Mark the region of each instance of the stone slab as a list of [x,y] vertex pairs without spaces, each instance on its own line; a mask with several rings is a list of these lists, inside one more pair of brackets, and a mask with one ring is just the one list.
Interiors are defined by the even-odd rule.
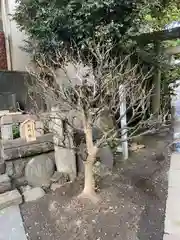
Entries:
[[2,194],[0,194],[0,210],[8,207],[14,205],[18,205],[22,203],[22,198],[20,194],[16,188],[15,190],[9,191]]
[[68,173],[71,181],[73,181],[76,177],[77,171],[76,167],[76,163],[75,154],[73,150],[59,147],[57,146],[55,146],[55,161],[58,173],[59,172],[61,172]]
[[0,240],[27,240],[25,232],[23,225],[22,218],[20,213],[19,206],[12,206],[5,209],[1,210],[0,211]]
[[35,188],[29,189],[24,191],[23,194],[25,203],[26,202],[30,202],[35,201],[43,197],[44,197],[45,193],[43,189],[39,187],[37,187]]
[[4,175],[0,175],[0,193],[3,193],[7,191],[11,190],[11,181],[8,175],[6,174],[2,174]]
[[15,159],[33,156],[35,155],[44,153],[49,152],[54,150],[53,137],[54,136],[50,133],[51,134],[44,134],[43,136],[37,137],[36,141],[30,142],[26,142],[26,140],[22,139],[16,139],[3,142],[2,143],[2,157],[4,161],[7,161]]

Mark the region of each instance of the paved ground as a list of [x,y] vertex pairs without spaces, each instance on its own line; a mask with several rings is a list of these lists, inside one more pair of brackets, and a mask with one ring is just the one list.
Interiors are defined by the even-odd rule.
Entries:
[[150,137],[145,139],[146,148],[135,154],[133,154],[130,160],[124,163],[118,158],[113,174],[105,178],[99,180],[99,184],[100,190],[99,194],[101,201],[98,205],[94,205],[87,201],[86,202],[80,201],[76,197],[81,190],[82,186],[82,181],[80,180],[57,191],[53,194],[49,193],[42,199],[36,202],[23,204],[21,207],[21,212],[23,217],[25,229],[28,235],[28,240],[35,240],[39,239],[44,240],[85,240],[107,240],[111,239],[118,240],[163,240],[164,228],[165,206],[167,194],[167,173],[169,169],[168,136],[162,136],[155,138]]
[[171,164],[169,172],[169,179],[168,196],[166,206],[166,210],[165,229],[165,233],[164,240],[167,240],[180,239],[180,203],[179,205],[180,199],[180,153],[173,153],[171,157]]
[[0,240],[27,240],[23,225],[22,219],[20,213],[19,206],[14,206],[1,210],[0,211]]

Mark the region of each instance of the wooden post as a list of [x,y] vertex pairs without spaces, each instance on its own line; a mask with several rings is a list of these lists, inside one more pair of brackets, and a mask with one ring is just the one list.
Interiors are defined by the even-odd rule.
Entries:
[[[156,67],[154,75],[153,84],[154,89],[152,99],[152,108],[153,114],[156,116],[154,117],[158,117],[160,109],[160,105],[161,95],[160,97],[161,91],[161,72],[160,68]],[[160,50],[160,43],[158,42],[156,43],[155,44],[155,50],[157,54],[157,56],[159,56]]]

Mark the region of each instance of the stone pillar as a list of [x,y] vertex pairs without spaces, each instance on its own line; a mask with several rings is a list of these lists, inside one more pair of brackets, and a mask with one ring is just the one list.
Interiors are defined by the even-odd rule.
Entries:
[[[1,125],[1,139],[4,140],[12,140],[13,138],[12,124],[10,120],[7,124],[6,121],[6,116],[2,116],[0,121]],[[8,116],[8,118],[11,118],[11,116]]]
[[[54,135],[53,139],[54,143],[55,157],[55,161],[58,173],[59,172],[61,172],[68,173],[72,181],[75,179],[76,175],[76,164],[75,153],[73,149],[73,139],[71,134],[71,130],[67,125],[65,127],[64,125],[62,119],[59,115],[58,108],[52,108],[52,110],[50,128]],[[64,128],[64,126],[66,129],[66,132]]]

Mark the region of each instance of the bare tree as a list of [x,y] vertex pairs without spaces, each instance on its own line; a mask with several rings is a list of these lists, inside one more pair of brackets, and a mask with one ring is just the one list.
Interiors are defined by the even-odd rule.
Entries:
[[[153,87],[149,89],[147,82],[151,75],[151,71],[145,74],[138,63],[134,65],[131,64],[131,56],[124,56],[120,61],[117,57],[112,58],[112,48],[107,48],[107,45],[101,43],[88,45],[88,57],[86,54],[86,62],[80,54],[76,54],[76,58],[65,55],[56,50],[56,61],[53,60],[51,66],[42,55],[41,61],[36,61],[37,67],[35,72],[31,72],[35,78],[34,91],[38,92],[50,106],[56,106],[58,110],[56,116],[64,121],[68,126],[66,134],[71,134],[78,129],[84,134],[87,151],[87,158],[84,162],[85,170],[85,176],[84,189],[81,196],[96,199],[95,184],[93,173],[93,166],[96,160],[97,154],[99,149],[110,141],[116,139],[120,142],[132,139],[137,136],[147,134],[162,125],[154,121],[153,115],[151,113],[150,101],[152,94]],[[105,124],[100,120],[105,109],[108,114],[107,118],[112,118],[114,121],[114,125],[110,127]],[[58,76],[57,67],[60,67],[60,71],[66,74],[66,81],[61,81]],[[126,102],[127,107],[124,113],[119,116],[119,110],[122,102]],[[120,125],[122,118],[128,113],[127,124],[122,128]],[[93,129],[99,130],[100,135],[97,139],[93,140]],[[74,73],[73,77],[69,76],[68,69],[69,65],[73,66]],[[61,147],[69,147],[76,148],[70,144],[67,146],[66,142],[60,141]],[[123,134],[127,134],[127,139],[122,138]],[[72,112],[74,113],[72,118]]]

